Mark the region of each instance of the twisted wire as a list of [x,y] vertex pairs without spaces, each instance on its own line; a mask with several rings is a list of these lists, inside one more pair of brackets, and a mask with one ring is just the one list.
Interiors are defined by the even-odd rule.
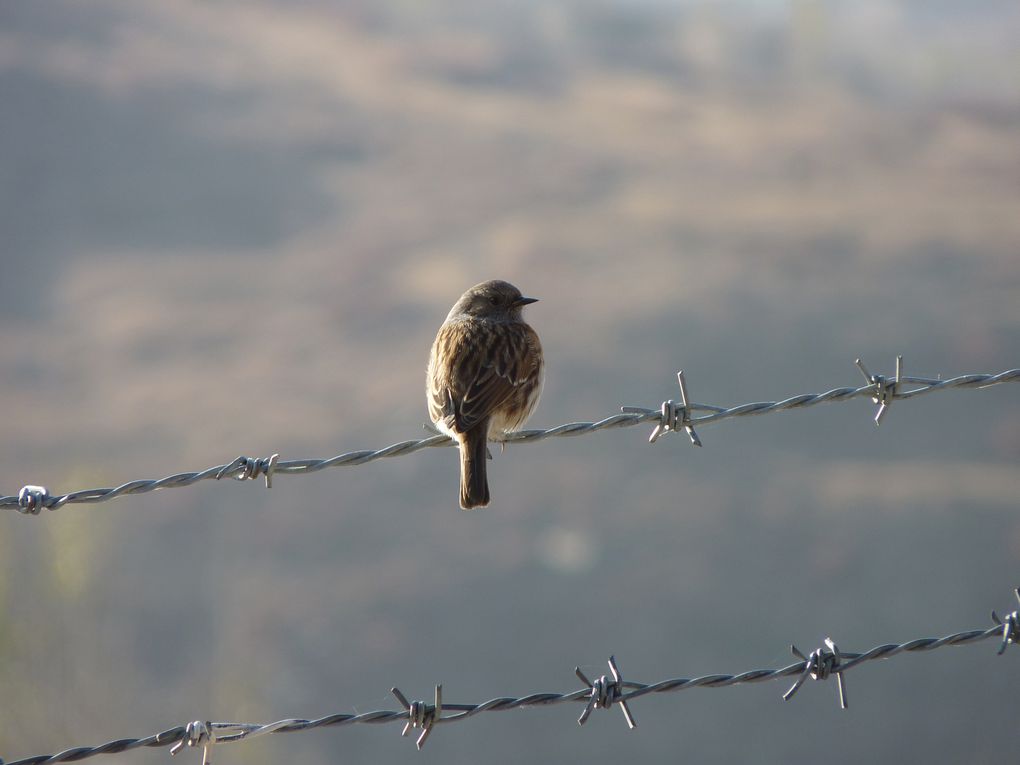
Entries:
[[[214,466],[198,472],[182,472],[159,479],[134,480],[111,488],[86,489],[55,496],[48,495],[43,487],[27,486],[18,495],[0,496],[0,508],[13,508],[24,514],[38,514],[43,507],[53,510],[72,503],[99,503],[121,496],[145,493],[161,489],[188,486],[207,479],[236,478],[242,480],[264,475],[269,486],[273,475],[303,475],[334,467],[362,465],[379,459],[404,456],[425,448],[453,446],[454,442],[448,436],[439,434],[422,439],[402,441],[375,451],[367,450],[349,452],[326,459],[278,460],[278,455],[261,460],[242,456],[227,464]],[[805,394],[778,401],[749,403],[729,408],[695,403],[685,404],[679,422],[693,433],[693,426],[707,425],[724,419],[761,415],[864,397],[882,395],[884,404],[893,399],[907,399],[935,391],[953,388],[985,388],[1000,384],[1020,381],[1020,369],[1012,369],[995,374],[969,374],[946,380],[901,375],[894,382],[878,375],[866,386],[837,388],[820,394]],[[595,422],[573,422],[542,430],[525,430],[507,434],[506,441],[512,443],[530,443],[556,437],[575,437],[602,431],[654,422],[660,426],[653,435],[676,428],[678,407],[670,401],[657,410],[623,406],[623,413],[610,416]],[[690,412],[709,412],[700,416],[690,416]],[[902,385],[920,386],[904,391]],[[700,445],[695,436],[691,440]]]
[[[267,724],[211,722],[178,726],[149,737],[119,739],[94,747],[76,747],[56,754],[33,756],[10,762],[5,765],[53,765],[57,763],[74,762],[95,756],[125,752],[142,747],[174,747],[174,752],[183,745],[216,745],[255,738],[262,735],[308,731],[320,728],[365,724],[404,723],[406,730],[409,723],[422,723],[426,714],[431,714],[423,702],[413,702],[400,711],[379,710],[357,714],[334,714],[315,719],[286,719]],[[625,702],[648,695],[671,693],[692,688],[718,688],[802,675],[812,668],[812,659],[802,660],[781,668],[752,670],[736,674],[715,674],[692,678],[674,678],[651,684],[622,680],[611,657],[614,681],[601,677],[588,687],[566,693],[536,693],[521,697],[498,697],[479,704],[451,704],[440,702],[442,714],[429,721],[428,726],[457,722],[485,712],[505,711],[527,707],[545,707],[568,702],[583,702],[588,710],[621,704],[630,727],[635,727]],[[999,623],[988,628],[955,633],[941,638],[921,638],[904,643],[879,645],[863,653],[839,652],[839,666],[831,671],[842,674],[865,662],[891,658],[905,653],[930,651],[946,646],[967,645],[998,636],[1006,647],[1009,638]],[[207,735],[194,738],[197,726]],[[1011,619],[1017,621],[1017,612],[1012,612]]]

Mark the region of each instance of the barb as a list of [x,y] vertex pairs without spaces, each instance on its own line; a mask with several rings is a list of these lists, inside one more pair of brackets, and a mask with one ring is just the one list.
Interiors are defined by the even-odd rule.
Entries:
[[435,685],[435,701],[432,706],[420,701],[409,702],[403,694],[395,687],[391,688],[391,692],[400,702],[407,712],[408,719],[402,731],[401,736],[406,736],[411,729],[418,728],[423,730],[416,741],[416,747],[420,751],[423,747],[432,730],[433,725],[440,721],[443,709],[442,698],[442,685]]
[[38,515],[49,500],[48,492],[46,488],[42,486],[26,485],[20,491],[17,497],[17,510],[23,514],[27,514]]
[[257,479],[260,475],[264,476],[266,488],[272,488],[272,478],[279,460],[279,454],[275,453],[268,458],[258,459],[242,455],[227,465],[215,476],[217,480],[230,476],[240,481]]
[[[691,416],[692,407],[689,403],[685,375],[681,369],[677,374],[681,395],[682,403],[678,405],[673,399],[663,402],[660,411],[660,421],[657,425],[648,439],[650,443],[655,443],[662,434],[669,432],[674,432],[681,428],[686,431],[693,445],[701,447],[702,443],[693,426]],[[637,407],[623,406],[620,411],[639,414],[648,411]]]
[[202,765],[210,765],[209,749],[218,741],[215,730],[209,722],[195,721],[186,725],[185,736],[170,749],[170,756],[176,755],[184,746],[191,747],[203,746]]
[[637,725],[623,695],[625,686],[614,656],[610,656],[608,663],[613,677],[612,681],[608,680],[607,675],[603,675],[594,682],[590,681],[579,667],[575,667],[575,675],[590,688],[590,696],[585,707],[578,720],[578,724],[584,726],[593,709],[600,708],[608,709],[615,703],[619,703],[629,728],[634,729]]
[[[996,625],[1001,626],[1001,643],[997,653],[1001,656],[1010,644],[1020,642],[1020,610],[1014,610],[1013,612],[1006,614],[1001,621],[995,610],[992,610],[991,615],[992,620]],[[1020,601],[1020,588],[1016,588],[1014,593],[1019,603]]]
[[56,754],[34,756],[6,763],[10,765],[50,765],[81,760],[95,756],[129,751],[141,747],[172,747],[171,754],[186,746],[203,746],[203,762],[208,765],[208,747],[270,734],[287,733],[358,724],[404,723],[404,735],[414,728],[422,729],[416,744],[421,748],[435,724],[458,722],[482,713],[532,707],[544,707],[567,702],[578,702],[586,704],[578,723],[584,725],[593,709],[619,704],[630,727],[637,726],[626,703],[637,697],[676,692],[696,687],[717,688],[797,676],[798,680],[783,698],[791,697],[809,676],[821,680],[833,672],[841,682],[841,701],[846,708],[845,690],[842,686],[843,675],[864,662],[890,658],[908,652],[926,652],[947,646],[972,644],[996,637],[1008,642],[1016,642],[1017,611],[1006,616],[1007,636],[997,616],[992,619],[997,623],[988,628],[956,633],[940,638],[922,638],[900,644],[879,645],[864,653],[840,652],[831,640],[807,657],[794,649],[801,660],[783,668],[750,670],[736,675],[719,674],[690,678],[677,678],[649,684],[623,680],[614,657],[610,657],[609,664],[613,679],[602,676],[593,683],[576,667],[575,672],[586,687],[567,693],[537,693],[522,697],[498,697],[480,704],[450,704],[442,702],[442,686],[436,686],[434,704],[409,702],[397,688],[390,689],[404,709],[398,711],[375,711],[358,714],[335,714],[316,719],[287,719],[264,725],[240,723],[195,722],[140,739],[120,739],[94,747],[76,747]]
[[794,684],[783,696],[784,701],[793,697],[809,676],[815,680],[823,680],[828,678],[831,673],[836,673],[838,681],[838,688],[841,708],[845,710],[848,706],[843,671],[840,667],[842,658],[839,649],[831,638],[825,638],[824,647],[817,649],[808,656],[799,651],[795,645],[791,645],[792,653],[804,662],[804,669]]
[[[762,415],[866,396],[882,402],[881,416],[893,399],[906,399],[931,392],[953,388],[985,388],[1004,383],[1020,382],[1020,369],[1012,369],[996,374],[970,374],[946,380],[900,376],[892,383],[866,373],[869,382],[867,386],[838,388],[819,394],[804,394],[779,401],[750,403],[728,408],[687,402],[686,382],[681,378],[682,406],[668,401],[656,410],[623,406],[623,412],[595,422],[574,422],[543,430],[525,430],[507,434],[504,443],[530,443],[554,437],[572,437],[652,422],[656,423],[655,437],[682,428],[687,431],[693,443],[701,445],[693,427],[711,424],[724,419]],[[203,480],[230,477],[242,479],[265,475],[268,486],[275,475],[303,475],[335,467],[362,465],[382,458],[399,457],[427,448],[453,446],[454,442],[447,436],[440,434],[417,440],[403,441],[375,451],[357,451],[341,454],[328,459],[283,460],[240,457],[231,462],[196,472],[184,472],[158,479],[136,480],[110,488],[85,489],[52,497],[43,486],[25,486],[18,495],[0,497],[0,508],[9,507],[25,514],[37,514],[44,507],[52,511],[71,503],[98,503],[122,496],[145,493],[166,488],[189,486]],[[699,411],[708,413],[701,416],[692,416]],[[902,389],[907,385],[918,386],[908,390]]]
[[874,418],[876,426],[880,425],[895,396],[902,379],[902,368],[903,356],[899,354],[896,358],[896,369],[894,381],[890,382],[884,375],[872,375],[867,369],[859,357],[855,362],[865,379],[874,387],[875,392],[872,401],[880,406]]

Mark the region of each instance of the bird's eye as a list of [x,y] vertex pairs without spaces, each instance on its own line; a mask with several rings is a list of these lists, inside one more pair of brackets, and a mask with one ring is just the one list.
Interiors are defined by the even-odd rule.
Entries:
[[491,305],[496,306],[500,303],[498,297],[494,296],[489,296],[488,299]]

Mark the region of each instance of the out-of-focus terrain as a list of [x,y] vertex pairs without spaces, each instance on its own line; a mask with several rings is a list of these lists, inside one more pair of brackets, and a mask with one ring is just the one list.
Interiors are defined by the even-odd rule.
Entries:
[[[44,2],[0,7],[0,494],[37,482],[58,493],[221,464],[241,453],[303,459],[383,446],[421,434],[425,358],[436,329],[460,291],[484,278],[506,278],[542,300],[527,314],[545,342],[549,377],[533,425],[540,428],[678,397],[674,373],[684,367],[696,402],[730,406],[859,383],[854,357],[887,374],[899,352],[910,374],[993,372],[1020,366],[1020,10],[1012,3],[514,3]],[[445,449],[273,483],[210,483],[0,522],[0,754],[7,760],[156,731],[194,719],[262,721],[395,707],[389,687],[426,699],[437,681],[454,703],[577,688],[573,665],[600,676],[613,652],[628,678],[645,681],[788,664],[788,643],[812,650],[830,633],[846,651],[986,625],[988,608],[1012,609],[1010,589],[1020,583],[1020,390],[1003,386],[897,402],[879,430],[866,400],[702,428],[703,450],[673,436],[647,446],[648,427],[510,448],[491,462],[492,507],[469,515],[456,509],[456,454]],[[217,762],[506,762],[628,758],[774,762],[991,761],[1015,743],[1014,656],[989,643],[875,664],[848,674],[851,709],[839,712],[834,687],[809,685],[785,704],[783,682],[635,700],[639,729],[628,733],[615,710],[576,726],[580,705],[494,714],[439,729],[420,756],[393,725],[269,737],[215,750]],[[165,762],[164,750],[112,756],[125,764]]]

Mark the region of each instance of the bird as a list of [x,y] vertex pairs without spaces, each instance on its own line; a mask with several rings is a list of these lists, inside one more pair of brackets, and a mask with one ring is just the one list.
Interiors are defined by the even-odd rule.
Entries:
[[522,309],[538,299],[523,296],[519,289],[506,281],[490,280],[471,287],[456,301],[439,330],[431,349],[427,370],[426,392],[429,415],[436,428],[457,441],[460,453],[460,507],[466,510],[487,506],[490,501],[486,461],[488,457],[487,440],[505,442],[506,434],[519,430],[537,406],[544,382],[544,356],[538,333],[522,319]]

